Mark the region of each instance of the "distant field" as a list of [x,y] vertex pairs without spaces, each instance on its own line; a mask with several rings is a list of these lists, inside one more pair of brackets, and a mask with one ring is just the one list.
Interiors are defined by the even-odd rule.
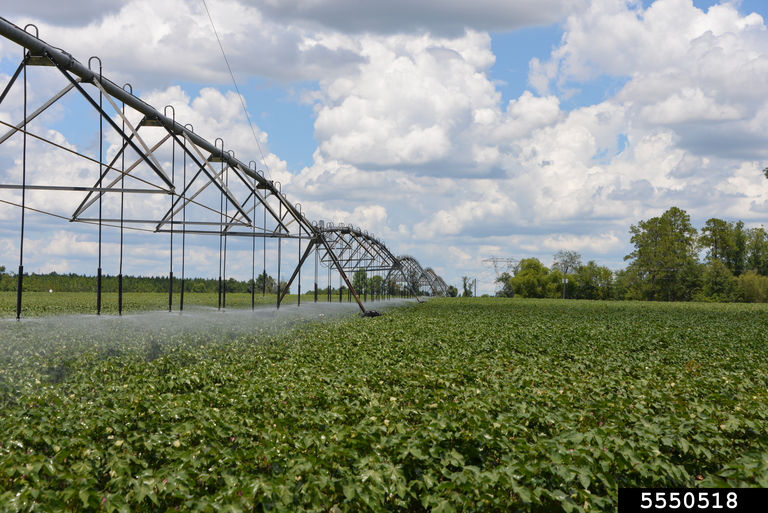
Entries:
[[[181,335],[166,320],[185,317],[151,314],[73,323],[59,334],[55,318],[0,323],[0,511],[467,511],[498,512],[615,511],[619,486],[686,487],[733,486],[768,487],[768,305],[469,299],[439,299],[390,310],[380,317],[363,319],[353,313],[336,320],[259,330],[250,326],[243,335],[201,329]],[[222,329],[253,317],[251,312],[212,313]],[[321,307],[311,307],[319,320],[324,315]],[[129,321],[143,330],[122,329]]]
[[[96,312],[96,294],[85,292],[24,292],[23,297],[22,316],[32,316],[66,314],[87,314]],[[136,293],[126,292],[123,296],[123,311],[127,313],[142,311],[168,310],[168,293]],[[219,296],[215,293],[184,293],[185,306],[207,306],[217,307]],[[16,310],[16,292],[0,292],[0,317],[15,316]],[[247,293],[227,293],[225,305],[229,308],[249,308],[251,304],[251,295]],[[118,293],[102,293],[102,314],[118,314]],[[255,305],[275,305],[277,297],[273,294],[262,295],[258,292],[255,296]],[[297,304],[297,295],[290,294],[283,299],[284,305]],[[179,309],[180,294],[173,294],[173,310]],[[302,295],[302,303],[314,301],[313,296]],[[327,296],[319,295],[318,301],[327,300]]]

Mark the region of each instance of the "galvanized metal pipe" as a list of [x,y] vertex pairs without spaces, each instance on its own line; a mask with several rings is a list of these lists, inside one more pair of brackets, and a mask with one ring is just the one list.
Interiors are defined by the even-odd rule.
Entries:
[[109,95],[122,102],[151,119],[158,121],[168,130],[178,135],[183,134],[199,147],[204,149],[216,157],[223,159],[230,167],[237,167],[277,197],[293,217],[304,224],[307,230],[312,231],[312,226],[278,191],[271,181],[265,179],[236,158],[230,155],[222,148],[218,148],[212,143],[160,112],[153,107],[116,84],[91,70],[76,59],[69,53],[48,44],[4,18],[0,16],[0,35],[26,48],[34,55],[46,55],[63,69],[80,78],[83,83],[93,83],[98,82]]
[[[72,83],[72,87],[81,88],[67,73],[74,75],[80,83],[91,83],[99,89],[100,95],[105,94],[114,107],[118,108],[110,97],[123,103],[122,110],[126,104],[149,119],[157,122],[172,134],[175,140],[176,136],[182,136],[197,147],[209,152],[213,159],[222,161],[236,173],[242,172],[254,180],[255,189],[265,189],[265,194],[262,202],[265,208],[265,229],[266,227],[266,212],[269,208],[266,202],[268,191],[276,197],[279,203],[277,222],[279,228],[284,218],[282,209],[296,220],[298,225],[298,238],[302,239],[302,231],[306,230],[308,238],[324,248],[329,259],[329,274],[331,264],[338,269],[340,276],[339,292],[341,297],[343,282],[347,284],[349,292],[354,296],[361,309],[365,314],[365,309],[333,249],[341,250],[342,255],[348,248],[351,258],[357,257],[358,263],[355,268],[366,260],[370,271],[370,264],[378,258],[391,264],[389,270],[397,269],[403,272],[401,259],[395,257],[382,242],[366,233],[350,226],[341,225],[341,234],[351,234],[358,248],[351,247],[346,239],[347,248],[333,246],[325,236],[326,231],[313,225],[296,206],[292,205],[279,190],[277,183],[267,180],[254,169],[235,158],[232,153],[207,140],[159,111],[136,96],[102,76],[100,71],[96,73],[75,59],[71,54],[50,45],[4,18],[0,17],[0,35],[26,48],[32,57],[43,57],[49,60],[65,73]],[[286,233],[281,233],[279,229],[269,236],[278,237],[278,307],[280,295],[280,269],[281,237],[292,237],[283,224]],[[172,255],[169,294],[169,310],[172,304]],[[102,192],[101,178],[97,187],[91,188],[91,192]],[[440,278],[436,276],[426,276],[427,280],[433,284]],[[171,245],[174,230],[171,218]],[[64,94],[66,89],[50,102],[51,103]],[[22,124],[24,128],[28,119],[25,111],[25,120]],[[329,276],[329,288],[328,292],[330,301],[331,285]],[[301,261],[296,271],[300,274]],[[239,233],[228,233],[228,235],[242,235]],[[299,239],[299,253],[301,256],[301,245]],[[20,127],[11,127],[12,132]],[[420,266],[416,263],[419,270],[424,273]],[[127,192],[121,187],[120,193]],[[367,288],[363,291],[366,296],[368,292]],[[23,269],[20,264],[20,277]],[[360,256],[361,251],[368,254]],[[220,295],[222,285],[220,276]],[[171,208],[171,217],[175,214]],[[264,259],[267,253],[264,247]],[[182,270],[182,288],[184,275]],[[314,286],[317,290],[317,278]],[[103,221],[101,214],[98,221]],[[184,235],[188,232],[185,226]],[[259,234],[266,238],[267,234]],[[100,157],[98,164],[102,165]],[[40,109],[47,108],[47,104]],[[26,184],[22,184],[23,191]],[[123,222],[121,214],[121,227]]]

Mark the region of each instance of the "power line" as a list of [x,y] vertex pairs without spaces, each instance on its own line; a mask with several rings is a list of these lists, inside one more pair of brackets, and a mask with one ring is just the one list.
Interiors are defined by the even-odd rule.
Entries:
[[[493,256],[483,259],[482,262],[484,264],[489,264],[493,265],[496,276],[498,278],[502,272],[508,272],[514,268],[514,267],[519,261],[518,259],[511,257],[501,257]],[[503,269],[500,273],[499,269]]]
[[245,114],[253,136],[262,159],[263,164],[268,178],[271,178],[268,166],[254,128],[243,99],[243,95],[241,94],[231,67],[211,15],[205,0],[202,0],[202,2],[213,30],[222,54],[238,96],[240,100],[241,106]]
[[[61,219],[72,222],[71,218],[51,212],[33,208],[26,205],[25,209],[36,213]],[[136,227],[125,226],[124,229],[151,233],[157,233],[154,228],[151,229]],[[0,199],[0,203],[21,208],[22,204]],[[94,220],[78,220],[77,222],[88,224],[98,224],[98,221]],[[104,223],[101,225],[108,227],[120,228],[120,225]]]

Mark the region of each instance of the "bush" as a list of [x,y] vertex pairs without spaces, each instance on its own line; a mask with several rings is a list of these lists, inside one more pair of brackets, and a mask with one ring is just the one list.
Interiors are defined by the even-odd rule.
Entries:
[[768,277],[757,274],[754,270],[750,270],[737,278],[738,290],[742,300],[746,302],[768,302]]

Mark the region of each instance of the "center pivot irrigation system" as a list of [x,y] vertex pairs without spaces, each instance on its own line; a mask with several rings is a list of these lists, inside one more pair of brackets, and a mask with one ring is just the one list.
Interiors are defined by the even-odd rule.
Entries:
[[[183,309],[187,236],[218,236],[219,264],[218,308],[226,307],[227,242],[231,237],[251,238],[251,270],[255,279],[256,239],[262,239],[263,274],[266,279],[266,239],[277,239],[277,308],[298,276],[299,305],[301,300],[301,268],[313,253],[315,262],[314,301],[318,300],[318,263],[328,268],[328,292],[330,301],[332,271],[338,272],[340,297],[343,283],[364,314],[369,315],[349,275],[361,271],[381,276],[382,287],[374,293],[380,297],[390,294],[393,283],[409,295],[446,295],[448,286],[431,268],[423,269],[413,256],[395,256],[380,239],[348,224],[308,220],[299,204],[288,201],[279,182],[268,179],[253,160],[245,164],[218,138],[212,143],[196,133],[192,125],[177,122],[174,107],[166,106],[162,113],[133,94],[130,84],[121,87],[102,76],[101,59],[91,56],[86,67],[67,52],[41,41],[34,24],[21,28],[0,17],[0,34],[22,47],[22,61],[0,94],[0,112],[23,111],[21,121],[14,124],[0,119],[6,132],[0,136],[0,149],[10,148],[21,153],[0,177],[20,176],[20,183],[0,184],[0,188],[22,193],[0,203],[20,208],[20,236],[16,315],[20,318],[22,306],[25,215],[30,212],[98,226],[97,313],[101,313],[103,228],[119,228],[118,312],[122,313],[124,231],[129,230],[169,234],[169,311],[173,308],[174,238],[181,238],[181,274],[179,310]],[[54,131],[30,129],[30,123],[70,93],[83,99],[85,108],[98,113],[98,147],[94,155],[84,154]],[[30,111],[28,104],[31,69],[52,69],[64,87]],[[298,261],[287,283],[281,287],[280,272],[283,239],[298,241]],[[63,216],[46,207],[63,203],[70,206]],[[35,71],[44,89],[52,82],[49,74]],[[74,193],[74,201],[61,200],[63,193]],[[27,183],[29,178],[44,177],[43,183]],[[51,179],[60,179],[66,183],[50,185]],[[252,307],[255,286],[256,280],[251,281]],[[8,106],[10,97],[17,103]]]

